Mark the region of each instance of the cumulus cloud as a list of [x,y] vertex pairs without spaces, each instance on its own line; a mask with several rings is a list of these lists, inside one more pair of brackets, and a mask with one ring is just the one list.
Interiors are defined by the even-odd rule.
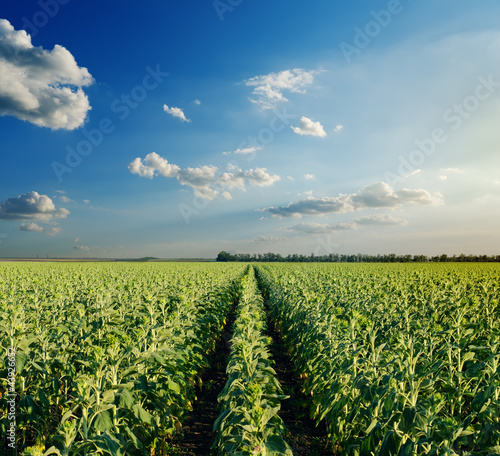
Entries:
[[331,213],[341,213],[370,208],[397,208],[408,204],[423,205],[440,204],[442,201],[442,195],[438,193],[432,194],[426,190],[422,189],[403,189],[395,192],[387,183],[379,182],[372,185],[365,187],[358,192],[353,194],[343,194],[333,197],[323,197],[321,198],[311,197],[280,207],[271,207],[264,210],[273,215],[283,217],[300,217],[306,215],[321,215]]
[[40,226],[33,222],[28,222],[30,223],[22,223],[19,228],[20,231],[35,232],[40,232],[44,231],[44,228]]
[[220,196],[226,199],[232,199],[231,193],[227,190],[236,189],[245,190],[247,184],[261,187],[270,186],[281,179],[279,176],[269,174],[266,168],[261,168],[251,169],[243,171],[235,166],[229,168],[230,172],[221,173],[219,169],[213,165],[206,165],[194,168],[190,167],[182,169],[176,165],[171,164],[165,159],[155,153],[150,153],[143,160],[139,157],[130,163],[128,167],[131,173],[151,179],[158,174],[168,178],[176,178],[180,184],[191,187],[197,196],[207,199],[213,199]]
[[364,226],[402,226],[408,223],[405,219],[396,218],[388,214],[377,214],[379,215],[374,215],[357,218],[350,221],[332,225],[316,223],[301,223],[293,226],[289,229],[307,234],[323,234],[341,231],[345,231],[356,230]]
[[44,228],[33,222],[28,222],[30,223],[24,223],[20,225],[19,229],[20,231],[33,232],[43,232],[48,235],[50,236],[54,236],[61,232],[61,228],[59,227],[52,227],[48,229]]
[[194,189],[195,195],[210,200],[215,198],[218,194],[217,190],[211,187],[216,181],[216,177],[218,170],[218,168],[212,165],[205,165],[200,167],[194,168],[188,167],[179,171],[177,178],[181,185],[187,185]]
[[70,212],[64,208],[57,209],[54,204],[51,198],[46,195],[41,195],[33,191],[14,198],[8,198],[0,204],[0,220],[33,220],[48,221],[56,219],[66,218]]
[[186,117],[182,109],[177,107],[170,107],[165,104],[163,108],[166,113],[170,114],[174,117],[179,118],[181,121],[190,123],[192,121]]
[[283,94],[284,90],[294,93],[305,93],[305,88],[309,86],[313,83],[315,71],[308,71],[301,69],[292,69],[283,71],[276,73],[270,73],[266,75],[261,75],[242,81],[246,86],[254,88],[252,94],[255,96],[249,100],[259,105],[262,109],[269,109],[275,106],[277,102],[283,102],[288,101]]
[[337,125],[336,126],[334,130],[335,133],[338,133],[343,130],[344,126],[343,128],[343,125],[339,125],[341,124]]
[[152,153],[147,154],[143,161],[140,157],[137,158],[129,164],[128,168],[133,174],[137,174],[142,177],[146,177],[152,179],[155,175],[159,174],[165,177],[176,177],[180,169],[178,166],[170,164],[167,160],[163,158],[153,151]]
[[304,116],[300,120],[298,126],[296,127],[291,126],[291,128],[296,134],[303,135],[315,136],[319,137],[323,137],[328,136],[324,130],[323,126],[319,122],[315,122],[308,118]]
[[32,45],[30,36],[23,30],[15,30],[8,20],[0,19],[0,115],[9,115],[43,127],[72,130],[77,128],[83,124],[91,107],[82,87],[91,85],[94,81],[87,69],[78,66],[72,54],[64,47],[56,44],[51,51]]

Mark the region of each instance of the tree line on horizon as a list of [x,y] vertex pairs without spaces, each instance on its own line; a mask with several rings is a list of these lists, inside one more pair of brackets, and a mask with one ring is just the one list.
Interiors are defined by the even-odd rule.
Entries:
[[286,256],[269,252],[270,253],[258,254],[240,253],[232,254],[225,251],[220,251],[215,261],[224,262],[346,262],[350,263],[363,262],[375,262],[383,263],[392,262],[396,263],[423,262],[500,262],[500,255],[468,255],[462,254],[449,256],[445,254],[433,256],[405,254],[407,255],[385,254],[372,255],[364,254],[343,254],[333,253],[326,255],[314,255],[290,254]]

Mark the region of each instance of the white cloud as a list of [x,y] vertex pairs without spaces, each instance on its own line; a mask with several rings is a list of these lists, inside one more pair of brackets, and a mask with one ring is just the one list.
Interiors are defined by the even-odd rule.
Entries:
[[62,196],[59,197],[59,198],[62,202],[67,203],[72,202],[72,200],[68,197],[64,195]]
[[40,226],[33,222],[28,222],[30,223],[22,223],[19,228],[20,231],[36,232],[40,232],[44,231],[44,228]]
[[128,168],[133,174],[137,174],[142,177],[146,177],[151,179],[158,173],[166,177],[176,177],[178,174],[180,169],[178,166],[170,164],[167,160],[163,158],[156,153],[152,152],[145,156],[144,161],[141,158],[137,158],[129,164]]
[[192,102],[197,105],[201,105],[201,101],[197,99],[196,99]]
[[334,130],[335,133],[338,133],[342,131],[344,127],[344,126],[339,124],[338,126],[337,124]]
[[252,93],[255,97],[249,100],[257,104],[263,109],[269,109],[275,106],[276,102],[281,102],[288,101],[283,94],[284,90],[294,93],[305,93],[304,89],[313,83],[315,71],[308,71],[301,69],[291,69],[265,75],[260,75],[243,81],[246,86],[255,88]]
[[440,175],[439,178],[440,180],[445,181],[447,180],[448,176],[444,175]]
[[179,118],[181,121],[190,123],[192,121],[186,117],[182,109],[177,107],[170,107],[165,104],[163,107],[164,111],[170,114],[174,117]]
[[90,202],[90,200],[86,199],[84,200],[83,201],[84,204],[89,204]]
[[305,174],[304,176],[306,180],[315,180],[315,175],[313,174]]
[[300,120],[298,126],[296,127],[291,126],[291,128],[296,134],[303,135],[315,136],[320,137],[325,137],[326,133],[323,127],[319,122],[315,122],[308,118],[303,116]]
[[464,173],[464,171],[458,168],[447,168],[439,170],[444,173]]
[[57,209],[54,204],[51,198],[46,195],[41,195],[34,191],[14,198],[8,198],[0,204],[0,220],[32,220],[49,221],[55,219],[66,218],[70,212],[64,208]]
[[257,243],[276,243],[287,240],[287,238],[274,236],[269,236],[263,235],[256,238],[254,238],[252,242]]
[[403,189],[395,192],[387,183],[379,182],[365,187],[358,192],[353,194],[341,194],[335,197],[321,197],[323,198],[310,197],[288,205],[279,207],[271,207],[264,210],[274,215],[282,217],[300,217],[306,215],[321,215],[331,213],[341,213],[370,208],[395,208],[409,204],[423,205],[442,204],[442,195],[438,193],[432,194],[426,190],[420,189]]
[[47,230],[44,230],[45,233],[50,236],[54,236],[61,232],[61,228],[59,227],[54,227]]
[[354,219],[350,221],[332,225],[316,223],[302,223],[292,226],[289,230],[297,231],[308,234],[324,234],[339,231],[347,231],[356,230],[364,226],[402,226],[408,224],[407,220],[396,218],[388,214],[376,214],[378,215],[366,216]]
[[88,246],[78,245],[74,246],[73,245],[73,250],[85,251],[89,251],[91,249]]
[[258,151],[262,149],[262,147],[261,147],[252,146],[248,147],[240,149],[237,149],[232,153],[236,154],[240,154],[244,155],[251,154]]
[[224,155],[238,154],[243,155],[247,155],[254,154],[258,151],[262,149],[262,147],[252,146],[247,146],[249,147],[239,148],[233,151],[228,151],[221,153]]
[[169,178],[177,178],[180,184],[191,187],[197,196],[210,200],[220,196],[226,199],[233,198],[228,190],[236,188],[241,190],[245,190],[247,184],[263,187],[272,185],[276,182],[280,180],[279,176],[269,174],[266,168],[251,169],[243,171],[236,166],[227,167],[230,171],[221,174],[218,168],[213,165],[206,165],[194,168],[190,167],[182,169],[176,165],[171,164],[165,159],[154,153],[150,153],[143,159],[137,158],[129,164],[128,168],[131,173],[152,179],[155,175],[159,174]]
[[186,185],[191,187],[195,190],[195,195],[210,200],[215,198],[219,193],[211,187],[216,181],[216,175],[218,171],[218,168],[212,165],[207,165],[195,168],[188,167],[179,171],[177,178],[181,185]]
[[268,173],[266,168],[258,168],[244,171],[238,170],[233,173],[224,173],[220,178],[221,183],[229,188],[238,188],[245,191],[246,182],[261,187],[270,186],[281,179],[278,175],[271,175]]
[[60,232],[62,228],[58,227],[54,227],[47,229],[44,228],[33,222],[28,222],[30,223],[24,223],[20,225],[19,229],[20,231],[33,232],[43,232],[48,235],[50,236],[54,236]]
[[34,47],[31,42],[31,37],[23,30],[16,31],[8,20],[0,19],[0,115],[9,115],[43,127],[72,130],[81,126],[85,121],[88,112],[91,108],[87,97],[81,87],[92,85],[94,81],[87,69],[78,66],[72,54],[65,48],[56,44],[51,52],[40,47]]

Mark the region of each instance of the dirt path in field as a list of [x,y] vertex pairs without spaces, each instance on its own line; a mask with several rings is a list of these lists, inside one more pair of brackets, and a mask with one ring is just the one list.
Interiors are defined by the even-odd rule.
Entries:
[[209,456],[214,454],[210,449],[214,439],[212,427],[219,414],[217,397],[224,387],[227,380],[226,371],[227,359],[230,353],[229,342],[231,336],[230,332],[235,318],[234,309],[229,316],[223,333],[217,342],[216,347],[209,362],[209,368],[202,374],[202,386],[197,392],[198,399],[193,404],[193,410],[189,415],[184,423],[182,430],[182,435],[172,447],[169,453],[173,456]]
[[[309,399],[301,391],[301,382],[294,372],[293,365],[280,334],[276,330],[271,319],[268,319],[268,328],[267,335],[272,338],[273,342],[269,347],[272,357],[275,362],[274,368],[277,374],[277,378],[281,385],[284,393],[291,397],[281,402],[281,408],[279,414],[289,432],[284,436],[286,442],[291,446],[294,456],[321,456],[334,454],[332,451],[325,424],[321,422],[317,427],[309,415]],[[267,312],[268,310],[267,302],[263,301]]]
[[[276,330],[269,318],[267,334],[273,341],[269,347],[272,357],[275,362],[274,368],[284,393],[291,397],[282,402],[279,414],[289,432],[284,437],[286,441],[292,448],[294,456],[321,456],[333,454],[324,423],[316,426],[314,421],[309,417],[308,399],[301,391],[301,383],[294,373],[292,362],[287,352],[280,334]],[[219,339],[210,361],[209,367],[202,376],[202,388],[197,391],[198,400],[193,403],[193,410],[185,420],[180,438],[172,445],[168,454],[174,456],[212,456],[216,454],[210,449],[214,439],[212,427],[220,412],[217,400],[218,395],[224,387],[227,380],[226,367],[230,351],[229,343],[235,318],[234,308],[230,313],[224,332]],[[266,310],[268,304],[264,302]]]

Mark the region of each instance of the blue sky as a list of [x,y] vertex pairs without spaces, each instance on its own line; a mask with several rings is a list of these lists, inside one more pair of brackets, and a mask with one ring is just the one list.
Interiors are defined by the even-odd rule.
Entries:
[[425,0],[280,2],[257,0],[106,2],[67,0],[9,2],[0,9],[0,256],[107,257],[215,257],[219,251],[297,253],[498,254],[500,211],[500,50],[499,5],[497,1]]

